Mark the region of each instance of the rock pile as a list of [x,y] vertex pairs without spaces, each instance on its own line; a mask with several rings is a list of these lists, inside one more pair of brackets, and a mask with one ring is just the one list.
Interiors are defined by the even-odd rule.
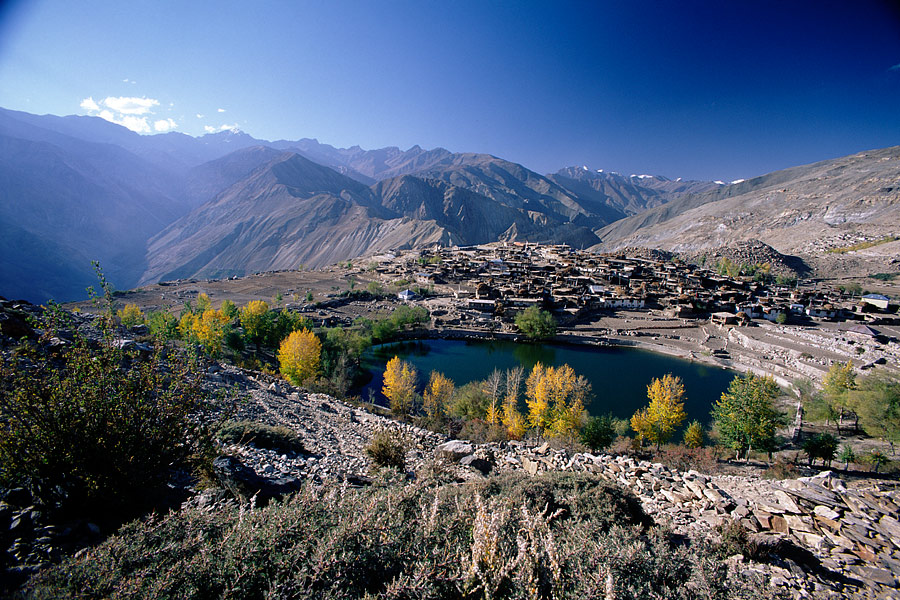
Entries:
[[[852,489],[829,472],[811,478],[774,482],[731,476],[708,476],[692,470],[683,472],[661,465],[624,456],[596,455],[551,449],[548,444],[533,448],[521,443],[489,444],[475,447],[459,441],[451,441],[435,449],[441,456],[465,464],[474,460],[488,461],[496,471],[521,469],[531,475],[550,470],[589,472],[627,488],[638,496],[646,512],[678,533],[697,538],[714,537],[719,526],[734,522],[753,535],[753,543],[759,547],[780,548],[789,556],[765,565],[749,563],[744,566],[745,570],[765,572],[774,584],[803,597],[809,593],[831,593],[841,597],[852,594],[862,597],[899,598],[900,568],[900,491]],[[472,448],[471,454],[451,453],[443,450],[452,446],[457,449]],[[468,469],[473,477],[484,471]]]

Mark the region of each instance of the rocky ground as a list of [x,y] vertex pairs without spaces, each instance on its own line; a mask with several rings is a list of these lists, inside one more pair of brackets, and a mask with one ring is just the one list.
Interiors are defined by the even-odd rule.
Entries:
[[[691,470],[686,472],[626,456],[594,455],[520,442],[481,444],[455,440],[375,414],[324,395],[306,393],[278,381],[223,366],[212,374],[213,383],[227,382],[238,387],[244,397],[235,416],[288,427],[300,434],[307,453],[286,455],[245,445],[227,445],[221,450],[238,458],[241,464],[266,481],[302,480],[348,482],[358,486],[371,480],[376,471],[363,450],[377,430],[388,429],[400,433],[408,444],[407,469],[409,476],[436,469],[452,472],[460,482],[512,470],[523,470],[532,475],[549,470],[591,472],[635,492],[649,515],[684,536],[702,538],[721,537],[723,523],[740,523],[759,559],[735,555],[730,560],[732,568],[765,574],[770,584],[799,598],[818,597],[900,598],[896,589],[900,579],[900,486],[894,482],[843,482],[831,472],[794,480],[772,481],[746,475],[707,475]],[[217,492],[208,490],[204,501],[209,501]]]

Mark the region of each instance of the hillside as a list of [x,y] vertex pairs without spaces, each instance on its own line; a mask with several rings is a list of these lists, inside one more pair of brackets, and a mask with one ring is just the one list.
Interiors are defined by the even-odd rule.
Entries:
[[[593,231],[613,221],[674,198],[688,190],[661,186],[655,181],[617,179],[596,190],[572,177],[542,176],[517,164],[484,154],[456,154],[442,148],[335,148],[312,139],[264,141],[236,131],[224,131],[195,138],[177,133],[140,135],[96,117],[37,115],[0,109],[0,178],[4,183],[0,205],[0,228],[5,233],[0,264],[0,294],[37,301],[82,299],[93,279],[90,261],[99,259],[113,284],[121,289],[167,277],[194,275],[233,275],[305,264],[314,267],[383,250],[435,243],[473,244],[501,240],[527,240],[587,247],[599,242]],[[282,156],[300,156],[310,164],[293,163],[293,168],[272,166]],[[265,177],[257,171],[274,170]]]
[[900,219],[900,147],[871,151],[784,170],[706,192],[689,194],[666,204],[606,226],[597,233],[603,241],[594,249],[606,251],[629,246],[640,246],[687,252],[726,246],[757,239],[786,254],[814,258],[824,251],[848,247],[859,241],[878,239],[898,234]]

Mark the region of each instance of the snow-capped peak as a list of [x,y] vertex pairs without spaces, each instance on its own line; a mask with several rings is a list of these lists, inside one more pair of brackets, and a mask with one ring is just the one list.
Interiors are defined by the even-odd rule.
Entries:
[[745,179],[737,179],[733,181],[732,180],[731,184],[737,184],[745,181]]

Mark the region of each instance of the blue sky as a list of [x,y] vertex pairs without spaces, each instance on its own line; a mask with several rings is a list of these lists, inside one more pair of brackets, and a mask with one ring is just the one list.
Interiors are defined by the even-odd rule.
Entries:
[[728,181],[862,150],[900,144],[900,13],[893,2],[641,1],[600,2],[376,1],[205,2],[61,1],[4,2],[0,11],[0,106],[35,113],[100,115],[145,131],[177,131],[194,135],[231,126],[266,140],[313,137],[336,146],[442,146],[454,151],[488,152],[546,173],[572,164],[613,171]]

